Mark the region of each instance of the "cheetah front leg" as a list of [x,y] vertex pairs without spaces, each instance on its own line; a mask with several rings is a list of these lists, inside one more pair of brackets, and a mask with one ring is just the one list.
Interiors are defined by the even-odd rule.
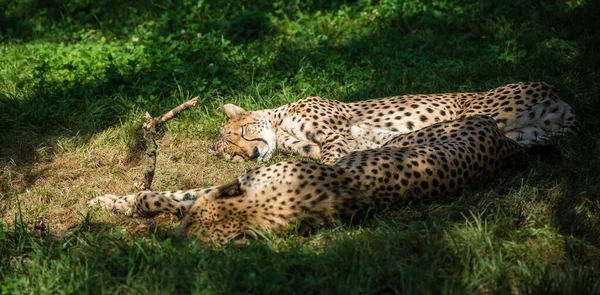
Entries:
[[[281,124],[281,130],[298,140],[296,144],[291,145],[291,150],[303,154],[309,153],[314,159],[320,159],[322,164],[332,164],[339,158],[345,155],[352,150],[354,143],[351,136],[347,131],[350,127],[346,120],[340,125],[331,125],[327,122],[320,122],[311,117],[303,115],[295,115],[284,118]],[[313,147],[319,146],[318,150]],[[320,152],[317,157],[316,151]]]
[[309,141],[298,138],[291,134],[284,131],[279,132],[277,140],[278,144],[278,149],[282,152],[286,154],[298,154],[304,157],[311,159],[320,159],[320,146],[314,142]]
[[321,148],[321,163],[325,165],[329,165],[334,163],[340,158],[346,155],[351,151],[349,141],[344,135],[338,134],[333,134],[328,136],[323,140],[323,144]]
[[134,194],[123,196],[110,195],[110,194],[96,197],[87,202],[89,207],[97,206],[109,210],[114,213],[132,217],[152,216],[158,213],[165,212],[171,213],[181,217],[186,213],[195,200],[212,192],[218,191],[219,186],[216,186],[208,188],[166,192],[144,191]]

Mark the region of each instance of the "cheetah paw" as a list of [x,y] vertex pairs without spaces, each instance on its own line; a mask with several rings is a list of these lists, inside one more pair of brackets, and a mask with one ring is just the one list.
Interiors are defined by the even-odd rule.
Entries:
[[117,214],[122,214],[126,216],[134,216],[134,209],[132,205],[128,201],[128,196],[123,197],[107,194],[109,195],[104,195],[96,197],[87,202],[88,207],[92,207],[99,206],[99,207],[110,211]]
[[118,196],[107,194],[109,195],[104,195],[96,197],[92,199],[87,202],[88,207],[92,207],[99,206],[106,209],[110,209],[115,206],[114,205],[116,201],[119,197]]

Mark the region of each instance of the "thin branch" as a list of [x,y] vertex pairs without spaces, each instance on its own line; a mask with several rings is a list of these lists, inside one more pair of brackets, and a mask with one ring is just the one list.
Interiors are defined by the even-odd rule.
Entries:
[[146,121],[143,126],[144,130],[148,132],[154,127],[170,120],[176,116],[181,112],[194,106],[195,106],[199,98],[198,96],[187,101],[175,108],[157,118],[155,118],[149,121],[146,117]]
[[156,153],[158,148],[154,136],[156,128],[157,128],[164,123],[172,119],[181,112],[195,106],[199,97],[197,96],[182,104],[157,118],[153,118],[149,113],[145,113],[145,121],[143,125],[144,134],[144,138],[146,142],[146,150],[147,160],[144,172],[144,181],[133,185],[140,190],[149,190],[151,187],[156,167]]

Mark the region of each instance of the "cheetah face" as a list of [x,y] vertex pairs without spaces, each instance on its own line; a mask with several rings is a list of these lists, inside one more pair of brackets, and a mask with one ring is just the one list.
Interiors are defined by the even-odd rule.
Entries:
[[272,125],[267,117],[255,112],[248,112],[241,108],[232,104],[225,104],[222,109],[228,119],[221,125],[216,145],[209,149],[209,153],[215,154],[220,157],[228,161],[237,162],[249,160],[257,160],[260,162],[269,160],[276,148],[276,143],[275,134]]

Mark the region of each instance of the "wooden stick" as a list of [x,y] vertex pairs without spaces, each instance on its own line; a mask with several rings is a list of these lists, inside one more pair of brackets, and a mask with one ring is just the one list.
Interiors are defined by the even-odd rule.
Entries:
[[[146,166],[144,172],[144,178],[142,190],[149,190],[151,187],[153,179],[155,173],[156,163],[156,157],[157,145],[154,137],[155,131],[154,124],[154,120],[149,113],[145,113],[146,120],[144,124],[144,138],[146,142],[146,153],[147,157]],[[145,128],[149,125],[149,129]]]
[[154,118],[148,113],[145,114],[145,121],[143,125],[144,134],[144,138],[146,142],[146,153],[147,157],[146,166],[144,170],[144,181],[133,185],[140,190],[150,190],[155,172],[156,164],[156,153],[158,148],[154,136],[156,128],[177,116],[181,112],[195,106],[199,97],[197,96],[162,115],[160,117]]
[[147,119],[143,126],[144,130],[148,132],[154,127],[170,120],[179,114],[180,112],[195,106],[199,97],[197,96],[180,105],[157,118],[154,118],[150,121]]

